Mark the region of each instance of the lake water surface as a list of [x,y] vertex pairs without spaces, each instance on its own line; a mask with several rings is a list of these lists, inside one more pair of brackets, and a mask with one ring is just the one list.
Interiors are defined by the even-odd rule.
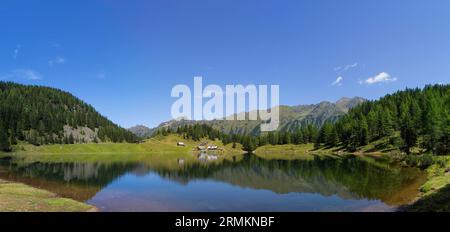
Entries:
[[243,158],[210,162],[202,160],[196,163],[186,163],[176,161],[177,166],[173,167],[156,166],[141,163],[39,163],[21,164],[4,159],[0,163],[0,178],[21,182],[57,193],[62,196],[93,204],[102,211],[282,211],[393,211],[399,206],[410,202],[417,196],[419,187],[425,180],[425,175],[419,170],[412,168],[403,168],[381,161],[353,156],[342,158],[316,158],[312,160],[266,160],[253,155],[245,155]]

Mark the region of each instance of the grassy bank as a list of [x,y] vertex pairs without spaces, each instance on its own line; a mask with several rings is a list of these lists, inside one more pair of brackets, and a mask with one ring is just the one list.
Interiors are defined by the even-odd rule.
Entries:
[[412,149],[414,153],[408,156],[404,155],[400,155],[401,153],[398,149],[394,149],[382,145],[382,141],[376,141],[361,148],[355,152],[351,153],[335,147],[331,148],[323,147],[315,150],[313,144],[308,144],[294,145],[290,144],[286,145],[268,145],[260,147],[255,151],[255,155],[267,159],[285,159],[290,160],[297,159],[301,159],[305,160],[312,159],[317,155],[338,157],[344,154],[351,154],[360,156],[364,159],[371,161],[370,157],[383,157],[391,160],[395,162],[400,162],[407,166],[419,167],[426,170],[427,176],[427,180],[420,188],[420,194],[415,202],[410,205],[400,208],[399,211],[415,211],[419,212],[428,211],[436,212],[443,211],[450,211],[450,156],[418,155],[419,148]]
[[93,212],[98,210],[93,206],[65,198],[61,198],[50,192],[43,190],[31,187],[27,185],[19,183],[5,181],[0,179],[0,211],[3,212]]
[[[200,141],[195,141],[188,139],[184,139],[176,134],[172,134],[167,136],[157,136],[146,140],[141,143],[99,143],[77,144],[57,144],[38,146],[30,145],[32,144],[21,143],[13,147],[13,153],[40,154],[89,154],[112,153],[126,154],[131,153],[152,153],[156,152],[163,153],[172,153],[174,152],[179,153],[195,151],[198,145],[205,142],[210,145],[218,145],[224,153],[242,153],[242,146],[238,143],[236,148],[232,148],[232,144],[225,145],[219,140],[212,141],[212,140],[203,139]],[[185,146],[181,147],[177,146],[177,142],[184,142]]]
[[400,210],[404,211],[419,212],[431,212],[450,211],[450,157],[434,157],[434,163],[426,169],[427,173],[427,182],[422,185],[421,189],[421,195],[416,202],[410,205],[404,207]]
[[[4,153],[0,153],[0,158],[8,156],[19,160],[23,163],[40,162],[135,162],[150,163],[154,165],[159,164],[168,166],[177,165],[177,160],[182,159],[186,162],[195,162],[197,158],[196,156],[199,152],[196,148],[200,143],[205,142],[211,145],[217,145],[222,149],[216,152],[219,156],[218,160],[225,159],[230,159],[234,156],[243,154],[242,147],[239,143],[234,149],[231,144],[225,145],[220,141],[211,141],[207,140],[199,141],[187,140],[177,135],[170,135],[168,136],[161,136],[149,139],[140,144],[120,143],[65,144],[63,145],[59,144],[39,146],[27,144],[20,144],[15,146],[13,152]],[[185,147],[177,146],[177,142],[185,142]]]
[[376,141],[367,145],[368,146],[360,147],[356,152],[350,152],[346,150],[344,146],[331,147],[322,145],[318,148],[315,147],[313,143],[303,144],[267,145],[262,146],[257,148],[254,152],[257,155],[264,158],[274,159],[278,158],[283,159],[309,159],[317,155],[322,156],[340,156],[346,154],[350,154],[366,156],[375,156],[379,157],[392,154],[401,151],[391,149],[377,150],[376,148],[381,141]]
[[321,156],[328,155],[333,155],[333,151],[325,149],[321,149],[315,150],[313,144],[302,144],[298,145],[290,144],[285,145],[267,145],[259,147],[253,153],[261,158],[268,159],[296,160],[294,159],[310,160],[315,158],[313,157],[319,155]]

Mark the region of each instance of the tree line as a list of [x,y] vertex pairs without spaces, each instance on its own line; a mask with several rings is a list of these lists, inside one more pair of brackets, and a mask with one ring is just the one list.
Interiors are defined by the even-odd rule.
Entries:
[[249,152],[254,151],[257,147],[266,145],[301,144],[311,143],[316,141],[319,132],[319,128],[311,124],[304,127],[300,127],[293,132],[285,131],[278,131],[270,132],[256,136],[249,134],[226,134],[206,124],[196,124],[192,125],[187,125],[181,126],[175,129],[171,129],[170,127],[162,128],[155,133],[154,136],[159,135],[166,136],[170,134],[177,134],[181,136],[185,139],[191,139],[195,141],[199,141],[202,139],[208,139],[212,140],[219,139],[226,145],[232,143],[234,148],[238,142],[243,145],[243,149]]
[[63,126],[68,125],[74,128],[81,127],[87,127],[93,130],[97,129],[97,141],[125,142],[133,142],[137,141],[137,137],[130,132],[113,123],[103,116],[98,113],[92,106],[85,103],[69,93],[56,89],[47,87],[23,85],[10,82],[0,82],[0,150],[7,151],[11,150],[11,145],[15,144],[19,141],[25,141],[36,145],[51,144],[74,143],[83,141],[77,141],[70,135],[64,135]]
[[381,141],[379,149],[389,146],[400,149],[409,155],[413,147],[417,147],[428,153],[446,155],[450,153],[450,108],[450,85],[428,85],[423,88],[408,89],[384,96],[378,100],[364,102],[353,108],[345,115],[340,118],[335,122],[325,122],[320,128],[311,124],[302,126],[291,131],[276,131],[258,135],[244,134],[225,134],[207,125],[201,124],[182,126],[173,131],[169,128],[160,130],[156,134],[178,133],[187,139],[200,140],[201,138],[218,139],[222,140],[224,144],[234,143],[241,143],[246,151],[254,151],[257,147],[269,144],[274,145],[315,143],[315,148],[326,147],[340,147],[349,151],[353,151],[374,141]]
[[352,109],[334,124],[328,123],[324,125],[321,129],[317,143],[333,146],[339,144],[351,151],[355,150],[359,147],[376,140],[381,140],[385,146],[389,145],[396,148],[400,149],[409,155],[411,148],[416,147],[421,149],[425,152],[442,155],[446,155],[450,153],[450,85],[428,85],[422,89],[417,88],[413,89],[408,89],[388,95],[376,101],[367,101]]

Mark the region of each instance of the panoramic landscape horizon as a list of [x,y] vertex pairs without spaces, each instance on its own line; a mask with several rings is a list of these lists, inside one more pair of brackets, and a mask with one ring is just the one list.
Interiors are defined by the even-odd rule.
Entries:
[[4,35],[0,39],[0,212],[104,212],[170,212],[150,217],[149,222],[167,226],[173,231],[222,227],[229,229],[271,229],[290,220],[298,224],[299,212],[450,212],[450,53],[450,2],[442,0],[427,1],[281,1],[139,1],[68,1],[8,0],[0,5],[0,26]]

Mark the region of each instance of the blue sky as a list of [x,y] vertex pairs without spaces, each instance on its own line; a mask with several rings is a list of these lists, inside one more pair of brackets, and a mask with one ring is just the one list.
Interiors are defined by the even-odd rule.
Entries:
[[170,119],[171,105],[176,99],[170,97],[171,88],[177,84],[193,84],[193,76],[203,76],[205,84],[280,84],[280,104],[292,105],[316,103],[323,100],[334,101],[343,96],[361,96],[372,100],[406,87],[421,87],[429,83],[450,83],[450,0],[419,1],[403,0],[362,1],[358,0],[323,1],[267,1],[261,0],[175,1],[171,0],[155,1],[82,0],[78,1],[2,0],[0,7],[0,80],[56,87],[70,92],[92,105],[101,113],[122,126],[129,127],[138,124],[153,126]]

